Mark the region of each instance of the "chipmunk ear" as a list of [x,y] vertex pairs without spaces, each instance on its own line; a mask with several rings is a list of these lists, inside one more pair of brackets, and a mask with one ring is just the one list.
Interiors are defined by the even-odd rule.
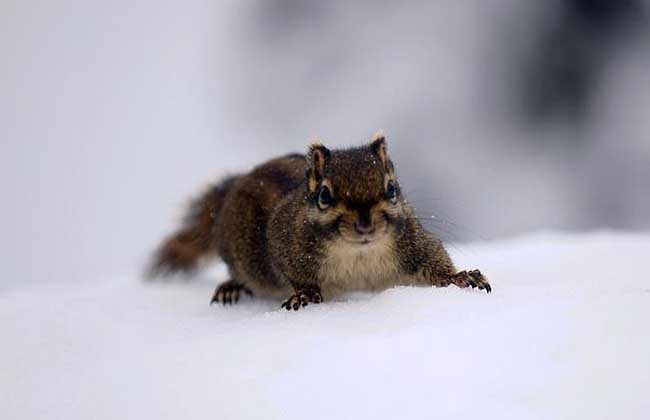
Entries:
[[371,147],[372,151],[380,160],[384,165],[389,166],[389,161],[387,151],[387,146],[385,137],[382,131],[378,131],[372,138],[371,143]]
[[331,154],[330,150],[321,143],[317,142],[310,145],[307,160],[307,175],[309,182],[309,187],[312,192],[314,192],[324,176],[324,169],[325,165],[330,158]]

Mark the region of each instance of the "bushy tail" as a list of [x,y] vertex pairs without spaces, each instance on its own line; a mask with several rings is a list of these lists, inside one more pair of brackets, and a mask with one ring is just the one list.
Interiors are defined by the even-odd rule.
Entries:
[[216,223],[220,214],[226,195],[238,177],[234,176],[227,179],[219,184],[212,186],[202,195],[191,203],[183,221],[182,227],[163,242],[154,255],[147,274],[149,278],[181,272],[189,273],[195,270],[201,261],[211,256],[216,256],[217,240]]

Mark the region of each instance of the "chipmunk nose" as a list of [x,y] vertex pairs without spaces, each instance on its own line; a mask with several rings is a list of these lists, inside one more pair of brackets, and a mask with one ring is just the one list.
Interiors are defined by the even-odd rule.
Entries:
[[357,233],[362,235],[366,235],[374,233],[375,229],[374,223],[370,222],[365,222],[359,221],[354,223],[354,228]]
[[371,216],[370,206],[362,206],[357,209],[358,213],[358,219],[354,223],[354,228],[357,233],[361,235],[367,235],[372,234],[375,230],[375,226],[372,220],[372,214]]

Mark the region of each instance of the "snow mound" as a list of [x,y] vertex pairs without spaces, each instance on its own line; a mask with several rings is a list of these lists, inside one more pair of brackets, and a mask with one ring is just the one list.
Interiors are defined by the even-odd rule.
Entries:
[[645,264],[650,256],[650,236],[603,232],[577,235],[544,233],[505,241],[449,248],[459,268],[480,268],[491,279],[493,294],[450,287],[445,289],[399,287],[376,294],[360,294],[293,312],[280,311],[278,302],[245,300],[236,307],[207,306],[217,281],[206,274],[193,283],[147,284],[132,276],[77,287],[67,286],[15,290],[0,296],[0,404],[3,419],[166,419],[305,418],[322,419],[471,418],[494,419],[603,418],[646,419],[650,409],[650,340],[647,323],[650,318],[650,284]]

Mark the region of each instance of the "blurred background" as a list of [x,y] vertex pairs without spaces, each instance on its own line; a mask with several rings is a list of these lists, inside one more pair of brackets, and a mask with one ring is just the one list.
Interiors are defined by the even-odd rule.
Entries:
[[649,2],[640,0],[566,0],[562,1],[470,0],[441,0],[434,2],[253,0],[249,1],[29,1],[3,0],[0,4],[0,135],[1,239],[0,291],[23,285],[91,280],[140,267],[160,238],[174,227],[187,200],[208,182],[282,153],[305,150],[308,140],[318,136],[329,146],[359,145],[380,129],[384,129],[405,190],[420,214],[430,218],[427,226],[446,240],[458,242],[504,237],[541,229],[584,230],[606,228],[646,231],[650,226],[650,95]]

